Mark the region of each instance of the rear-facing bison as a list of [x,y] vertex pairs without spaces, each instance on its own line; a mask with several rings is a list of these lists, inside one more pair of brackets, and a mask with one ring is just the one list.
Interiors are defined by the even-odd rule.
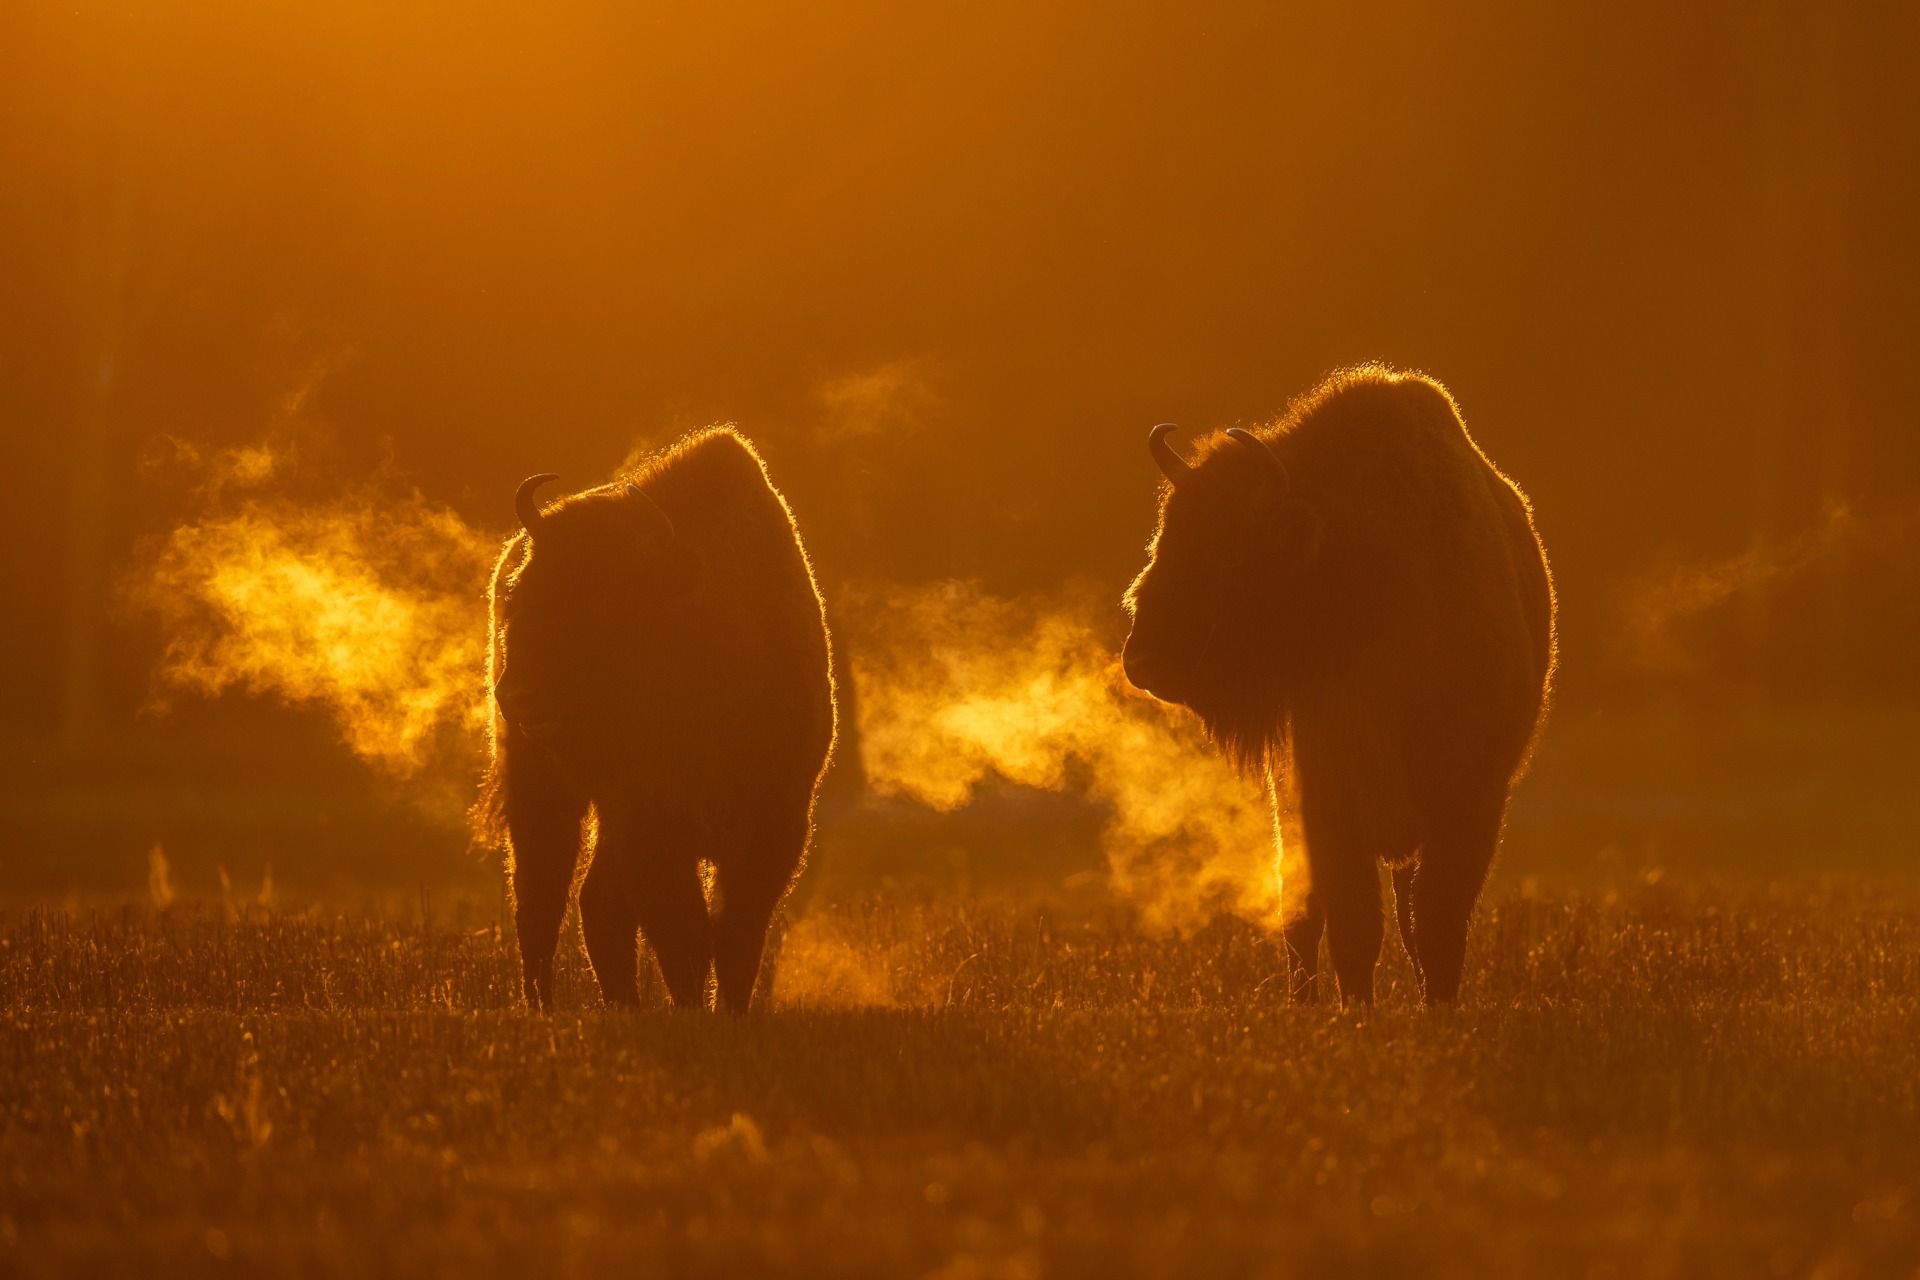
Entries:
[[[815,791],[834,745],[835,707],[823,606],[789,510],[748,440],[724,427],[691,436],[628,476],[539,509],[533,493],[550,475],[523,482],[514,501],[523,530],[506,543],[492,588],[492,688],[499,714],[483,814],[505,844],[528,1003],[550,1008],[554,952],[584,842],[594,851],[578,900],[585,943],[601,992],[613,1004],[638,1002],[638,939],[649,944],[675,1008],[703,1008],[711,972],[720,1009],[744,1013],[754,991],[770,920],[801,865],[810,836]],[[701,863],[711,866],[711,911]]]
[[1257,433],[1236,428],[1203,441],[1187,463],[1154,427],[1148,443],[1167,481],[1149,560],[1125,598],[1133,619],[1123,666],[1133,685],[1198,712],[1216,741],[1245,767],[1261,769],[1301,822],[1311,883],[1304,909],[1284,927],[1295,999],[1313,999],[1323,928],[1343,999],[1368,1002],[1384,930],[1378,862],[1390,865],[1401,936],[1430,1004],[1456,1000],[1470,919],[1496,851],[1511,787],[1525,762],[1542,715],[1555,659],[1554,590],[1526,500],[1472,442],[1448,392],[1431,378],[1370,365],[1335,374]]

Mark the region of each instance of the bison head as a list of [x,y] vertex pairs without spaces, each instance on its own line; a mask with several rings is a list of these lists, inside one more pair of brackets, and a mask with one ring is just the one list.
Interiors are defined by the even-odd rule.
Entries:
[[543,513],[534,499],[535,489],[555,476],[540,474],[522,483],[514,501],[526,544],[517,570],[504,587],[494,698],[511,729],[564,755],[570,743],[603,742],[623,710],[633,708],[636,695],[664,683],[676,659],[674,647],[688,592],[697,577],[698,559],[681,541],[671,520],[640,487],[630,483],[578,495]]
[[1130,587],[1124,601],[1134,621],[1122,655],[1128,681],[1159,698],[1188,705],[1211,720],[1232,704],[1259,697],[1274,676],[1269,668],[1278,656],[1279,603],[1317,549],[1318,521],[1308,504],[1293,492],[1287,467],[1269,445],[1248,431],[1232,428],[1189,465],[1164,439],[1174,424],[1160,424],[1149,435],[1149,449],[1169,483],[1162,499],[1159,527],[1151,543],[1149,562]]

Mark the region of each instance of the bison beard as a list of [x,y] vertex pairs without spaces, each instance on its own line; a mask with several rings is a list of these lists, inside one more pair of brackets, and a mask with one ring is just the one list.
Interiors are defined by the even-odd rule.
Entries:
[[1304,909],[1285,928],[1295,999],[1314,999],[1323,930],[1344,999],[1369,1002],[1384,926],[1378,862],[1390,865],[1399,930],[1429,1004],[1456,999],[1470,920],[1494,857],[1512,784],[1522,770],[1543,711],[1554,665],[1554,597],[1526,498],[1478,451],[1445,388],[1425,377],[1369,366],[1336,374],[1257,434],[1237,429],[1205,441],[1189,464],[1154,429],[1149,446],[1169,482],[1147,565],[1126,596],[1134,621],[1123,658],[1129,679],[1152,694],[1194,708],[1217,741],[1244,766],[1263,770],[1282,803],[1297,810],[1311,882]]
[[[539,510],[532,494],[545,475],[525,483],[515,501],[525,528],[505,545],[492,588],[492,679],[498,709],[493,762],[482,806],[483,828],[506,844],[527,1001],[550,1008],[554,953],[587,830],[593,832],[591,863],[578,895],[583,936],[598,985],[612,1004],[638,1003],[639,939],[649,944],[675,1007],[704,1008],[711,973],[722,1010],[745,1012],[755,987],[769,923],[801,865],[810,836],[815,791],[833,747],[835,710],[822,603],[791,516],[750,444],[728,428],[689,437],[633,475]],[[712,867],[711,911],[701,862]]]

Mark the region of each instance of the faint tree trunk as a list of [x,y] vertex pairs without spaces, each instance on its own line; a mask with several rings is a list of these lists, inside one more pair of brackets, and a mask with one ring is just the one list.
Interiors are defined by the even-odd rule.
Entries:
[[[1750,545],[1761,564],[1777,541],[1788,453],[1789,367],[1792,357],[1792,253],[1796,215],[1795,175],[1791,152],[1792,106],[1788,98],[1793,80],[1792,0],[1779,0],[1759,7],[1759,153],[1757,157],[1760,210],[1758,278],[1759,310],[1757,409],[1751,458]],[[1755,573],[1744,586],[1743,619],[1744,694],[1756,711],[1766,703],[1772,663],[1773,585],[1765,573]]]
[[88,73],[75,78],[73,101],[73,218],[68,299],[76,382],[68,452],[64,634],[60,737],[67,754],[82,754],[99,736],[103,718],[103,651],[116,465],[122,454],[119,392],[130,339],[154,306],[157,278],[150,268],[159,262],[152,215],[140,204],[143,191],[129,98],[130,75],[124,19],[106,17],[96,27]]
[[[1858,80],[1849,70],[1860,63],[1852,44],[1858,28],[1849,25],[1854,6],[1818,7],[1819,54],[1814,80],[1817,135],[1813,266],[1821,283],[1820,304],[1812,319],[1820,326],[1813,400],[1819,434],[1818,481],[1823,517],[1849,505],[1852,500],[1851,452],[1856,423],[1860,307],[1855,249],[1860,111]],[[1851,545],[1844,532],[1830,541],[1823,560],[1818,625],[1822,692],[1832,697],[1848,692],[1851,681]]]
[[[1853,302],[1851,113],[1848,109],[1845,14],[1827,6],[1782,0],[1760,10],[1760,309],[1758,417],[1753,433],[1750,542],[1763,565],[1788,531],[1783,527],[1796,498],[1818,497],[1817,520],[1848,500],[1847,464],[1854,413],[1851,306]],[[1746,585],[1744,607],[1747,699],[1757,708],[1764,707],[1779,684],[1834,694],[1844,684],[1848,631],[1847,570],[1844,539],[1834,539],[1822,558],[1819,614],[1810,641],[1819,655],[1819,670],[1781,671],[1775,581],[1757,572]]]
[[108,525],[112,504],[112,470],[115,453],[115,394],[124,344],[130,248],[126,190],[117,155],[104,160],[104,189],[95,193],[103,206],[83,212],[77,231],[75,261],[79,387],[70,449],[67,493],[65,649],[61,736],[68,754],[80,753],[97,738],[102,716],[100,635],[104,624]]

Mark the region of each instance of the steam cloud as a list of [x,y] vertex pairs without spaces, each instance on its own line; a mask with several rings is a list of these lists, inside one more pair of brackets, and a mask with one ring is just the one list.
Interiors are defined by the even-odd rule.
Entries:
[[881,434],[917,420],[937,399],[929,384],[924,362],[911,358],[895,360],[849,373],[822,383],[816,393],[816,401],[823,413],[819,432],[827,438],[856,438]]
[[[1130,689],[1097,621],[1105,611],[1094,600],[1007,600],[949,583],[921,590],[850,592],[848,612],[862,621],[852,652],[864,767],[873,788],[950,812],[968,803],[988,778],[1087,795],[1109,810],[1103,841],[1113,891],[1136,905],[1149,927],[1188,929],[1223,911],[1275,925],[1284,911],[1270,808],[1259,784],[1236,775],[1207,744],[1193,718]],[[271,450],[251,449],[190,461],[213,474],[198,490],[214,510],[175,529],[155,550],[131,600],[158,618],[166,641],[159,674],[164,689],[210,695],[236,689],[323,711],[355,754],[397,777],[415,780],[433,762],[469,765],[484,752],[491,714],[485,695],[486,637],[484,590],[498,542],[416,494],[396,498],[366,489],[326,503],[301,503],[257,491],[282,479],[289,460]],[[1289,906],[1306,885],[1302,874],[1285,876]]]
[[[490,716],[483,694],[487,650],[483,587],[498,542],[473,530],[454,513],[414,494],[398,499],[362,492],[314,506],[258,496],[174,529],[130,592],[133,602],[159,619],[166,640],[159,673],[163,687],[211,695],[235,688],[326,712],[354,753],[399,777],[414,777],[453,736],[469,750],[484,738]],[[241,450],[219,458],[204,493],[266,480],[282,467],[268,450]]]
[[1739,593],[1768,582],[1793,578],[1866,535],[1868,527],[1844,505],[1829,508],[1820,523],[1784,542],[1755,546],[1744,552],[1701,563],[1688,564],[1633,582],[1622,597],[1632,647],[1641,665],[1659,669],[1683,669],[1691,665],[1683,643],[1675,634],[1687,620],[1720,606]]
[[1136,904],[1149,927],[1189,929],[1222,910],[1274,925],[1283,915],[1283,879],[1289,906],[1305,885],[1304,870],[1276,859],[1271,812],[1259,785],[1239,776],[1210,748],[1192,717],[1129,688],[1114,653],[1100,638],[1092,601],[1066,606],[994,598],[964,584],[948,584],[855,607],[873,616],[871,641],[853,652],[863,763],[875,791],[906,796],[946,812],[961,807],[992,776],[1047,790],[1084,790],[1111,808],[1103,840],[1113,890]]

